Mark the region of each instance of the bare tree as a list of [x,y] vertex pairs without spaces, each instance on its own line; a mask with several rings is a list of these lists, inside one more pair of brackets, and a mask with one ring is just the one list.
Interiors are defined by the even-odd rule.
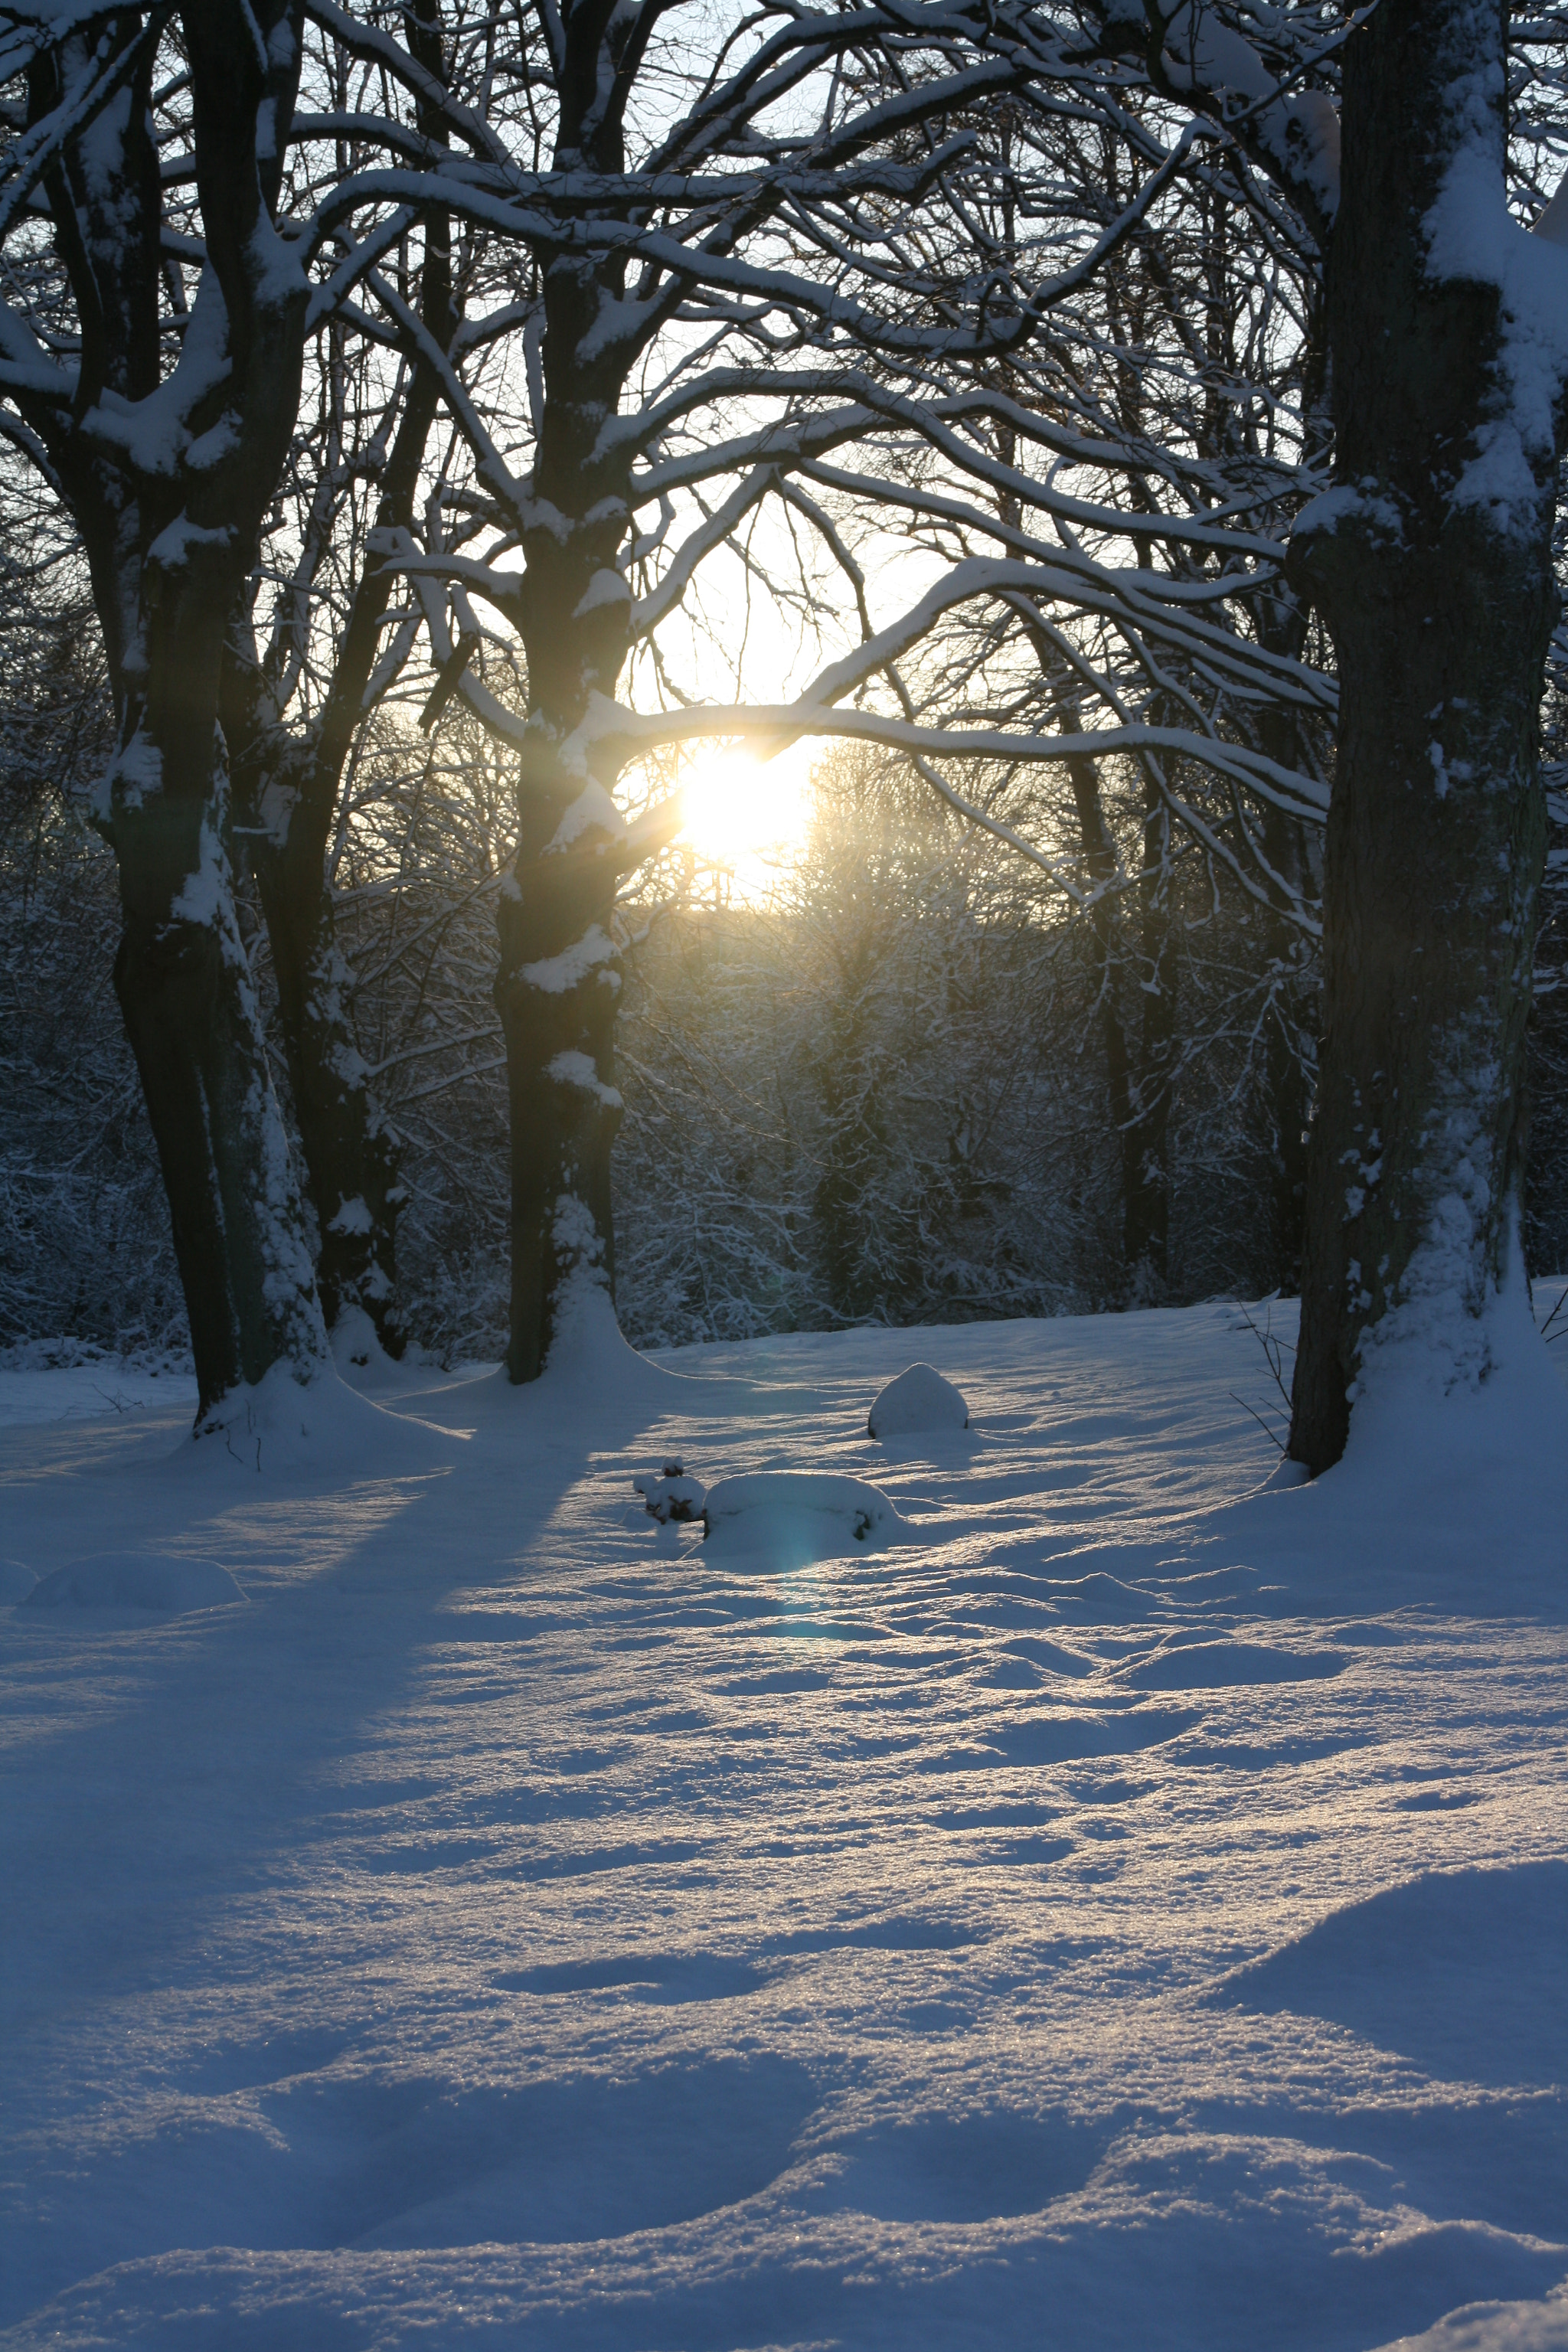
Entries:
[[[1335,487],[1298,521],[1290,567],[1301,593],[1320,604],[1332,633],[1342,696],[1326,853],[1324,1033],[1309,1168],[1302,1326],[1289,1451],[1314,1473],[1340,1459],[1353,1402],[1410,1338],[1451,1386],[1480,1383],[1494,1367],[1491,1310],[1514,1268],[1523,1160],[1525,1035],[1546,820],[1536,738],[1554,599],[1551,556],[1568,354],[1568,292],[1555,198],[1528,235],[1508,208],[1508,12],[1485,0],[1384,0],[1363,18],[1305,9],[1289,17],[1149,0],[1136,36],[1120,16],[1107,31],[1141,52],[1152,88],[1223,126],[1322,251]],[[1554,38],[1548,18],[1522,28],[1528,43]],[[1331,92],[1342,73],[1342,129]]]
[[[659,744],[722,733],[811,731],[863,677],[887,668],[886,646],[788,711],[695,707],[653,652],[674,709],[634,718],[613,699],[630,652],[679,612],[700,564],[738,541],[767,500],[784,502],[832,547],[832,522],[794,480],[807,463],[896,422],[873,379],[844,369],[834,342],[877,349],[918,380],[925,404],[944,352],[983,354],[998,341],[986,315],[987,261],[962,286],[920,264],[921,206],[961,205],[969,174],[990,171],[991,101],[1055,82],[1092,95],[1103,68],[1080,47],[1080,27],[927,7],[766,11],[726,26],[715,65],[702,76],[656,12],[542,14],[541,103],[549,106],[554,176],[539,185],[524,237],[536,292],[519,294],[533,446],[526,474],[508,463],[496,429],[410,310],[406,347],[439,372],[474,461],[468,504],[441,544],[406,544],[398,561],[425,594],[437,657],[463,673],[467,596],[477,592],[518,633],[527,665],[527,710],[521,722],[463,676],[458,691],[519,752],[519,848],[500,908],[501,966],[497,992],[511,1072],[514,1380],[542,1370],[566,1300],[614,1279],[609,1155],[619,1115],[611,1050],[618,973],[609,917],[619,883],[679,821],[672,805],[627,828],[612,795],[624,769]],[[1082,241],[1092,261],[1140,215],[1135,204],[1123,223],[1090,224]],[[652,104],[652,125],[635,169],[626,149]]]
[[[384,520],[406,520],[434,410],[429,373],[370,373],[364,445],[317,477],[321,497],[306,515],[276,505],[300,453],[295,437],[305,350],[321,336],[334,346],[316,379],[341,389],[355,339],[383,347],[397,334],[356,299],[379,265],[422,243],[426,331],[449,339],[455,308],[445,214],[425,186],[461,157],[510,171],[506,148],[447,91],[436,6],[414,5],[405,46],[381,29],[377,13],[300,5],[68,8],[35,0],[8,12],[0,69],[27,95],[8,118],[0,226],[9,233],[1,375],[6,438],[61,500],[84,546],[105,646],[120,742],[94,814],[117,856],[125,922],[115,982],[142,1075],[171,1208],[206,1426],[228,1392],[285,1362],[307,1381],[325,1365],[324,1330],[299,1191],[273,1093],[234,900],[236,850],[246,843],[268,912],[293,1092],[314,1192],[327,1307],[367,1308],[389,1338],[395,1154],[353,1051],[333,949],[322,856],[351,741],[374,690],[384,586],[362,562],[319,699],[290,702],[303,673],[298,623],[353,478],[382,478]],[[286,574],[274,626],[258,655],[251,625],[260,578]]]
[[[433,367],[419,359],[392,373],[370,316],[349,320],[336,308],[321,319],[310,379],[317,398],[289,468],[287,539],[294,556],[264,627],[257,625],[261,578],[254,574],[231,634],[220,709],[240,828],[265,914],[294,1111],[318,1233],[317,1279],[327,1325],[363,1349],[354,1318],[365,1318],[384,1351],[401,1354],[403,1335],[395,1277],[395,1232],[401,1200],[397,1146],[353,1034],[351,972],[339,948],[331,867],[346,773],[379,698],[395,684],[410,637],[384,639],[397,577],[375,561],[375,533],[409,530],[423,495],[440,388]],[[447,44],[439,0],[414,0],[405,16],[405,123],[386,92],[385,42],[365,61],[352,55],[356,26],[333,19],[327,27],[321,108],[293,125],[294,142],[334,140],[343,177],[363,165],[367,127],[379,138],[397,131],[437,169],[450,154]],[[417,278],[416,309],[425,332],[449,360],[476,256],[469,246],[454,257],[450,214],[434,203],[413,217],[399,207],[399,276]],[[339,234],[339,273],[349,277],[367,241]],[[371,253],[384,241],[385,224],[372,212]]]
[[[1134,1291],[1157,1295],[1163,1277],[1170,1196],[1166,1150],[1170,1080],[1180,1060],[1166,987],[1174,855],[1196,854],[1217,888],[1248,898],[1265,913],[1268,974],[1260,1061],[1267,1079],[1277,1264],[1289,1280],[1300,1258],[1300,1161],[1310,1048],[1303,1033],[1318,920],[1316,881],[1334,685],[1310,644],[1309,612],[1282,578],[1290,517],[1318,488],[1313,257],[1261,233],[1255,191],[1204,144],[1162,152],[1158,119],[1123,137],[1074,126],[1053,142],[1058,183],[1079,182],[1082,210],[1114,219],[1150,176],[1165,180],[1135,227],[1072,302],[1053,306],[1047,334],[977,373],[982,385],[907,432],[895,467],[873,446],[858,482],[842,465],[803,469],[843,500],[868,504],[947,566],[941,610],[901,668],[906,709],[947,723],[950,755],[964,752],[954,721],[1005,713],[1016,763],[1003,786],[1012,829],[1052,851],[1038,861],[1094,934],[1108,1117],[1121,1141],[1125,1264]],[[990,237],[1021,289],[1037,269],[1005,179]],[[1170,730],[1152,739],[1125,733],[1130,719]],[[1056,782],[1019,788],[1024,767]],[[938,792],[952,793],[949,776],[925,768]]]

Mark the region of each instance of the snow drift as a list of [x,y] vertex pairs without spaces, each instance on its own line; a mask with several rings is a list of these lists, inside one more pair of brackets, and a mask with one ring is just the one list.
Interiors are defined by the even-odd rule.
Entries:
[[43,1611],[129,1610],[172,1614],[226,1606],[244,1600],[244,1593],[229,1571],[212,1559],[114,1551],[57,1567],[38,1580],[22,1598],[23,1607]]

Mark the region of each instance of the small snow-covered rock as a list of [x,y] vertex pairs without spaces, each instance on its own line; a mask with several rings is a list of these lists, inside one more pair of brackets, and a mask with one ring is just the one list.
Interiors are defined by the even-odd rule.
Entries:
[[643,1496],[647,1512],[662,1525],[693,1522],[701,1516],[707,1492],[700,1482],[685,1475],[683,1464],[676,1458],[663,1463],[661,1475],[635,1478],[633,1490]]
[[175,1614],[243,1601],[243,1592],[230,1573],[215,1561],[150,1554],[114,1553],[99,1555],[58,1568],[42,1578],[23,1598],[21,1606],[53,1610],[131,1610]]
[[943,1429],[966,1429],[970,1423],[967,1404],[960,1391],[928,1364],[917,1361],[883,1388],[872,1404],[868,1422],[868,1433],[875,1439]]
[[0,1559],[0,1607],[23,1602],[35,1588],[38,1580],[36,1572],[20,1560]]
[[769,1472],[745,1475],[721,1482],[708,1491],[703,1515],[706,1541],[719,1541],[722,1549],[767,1554],[773,1565],[789,1567],[900,1539],[908,1526],[889,1498],[874,1486],[853,1478],[827,1474]]

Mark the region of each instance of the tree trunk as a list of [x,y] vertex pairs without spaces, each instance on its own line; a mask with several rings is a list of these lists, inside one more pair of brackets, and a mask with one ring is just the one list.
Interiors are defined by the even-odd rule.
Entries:
[[582,1303],[584,1290],[614,1294],[614,1243],[610,1181],[612,1148],[623,1108],[614,1086],[613,1028],[622,974],[609,928],[619,874],[609,831],[596,826],[585,845],[518,859],[500,908],[501,962],[495,991],[507,1051],[511,1159],[511,1281],[508,1372],[515,1383],[538,1378],[562,1326]]
[[367,1068],[358,1050],[347,1002],[353,977],[337,945],[331,888],[324,869],[324,846],[307,814],[296,808],[287,841],[275,852],[253,857],[278,985],[278,1007],[301,1150],[319,1230],[316,1277],[327,1328],[336,1330],[357,1310],[366,1316],[384,1353],[397,1359],[405,1348],[395,1288],[395,1225],[403,1193],[398,1180],[400,1147],[372,1091]]
[[[395,1229],[402,1197],[399,1141],[379,1108],[355,1037],[347,998],[353,978],[338,946],[328,850],[342,775],[363,714],[395,575],[367,560],[361,573],[318,724],[302,744],[267,717],[268,684],[253,655],[238,656],[247,625],[236,630],[226,680],[224,718],[253,870],[260,894],[278,987],[279,1014],[308,1181],[319,1224],[318,1285],[329,1329],[357,1310],[368,1317],[382,1349],[395,1359],[405,1347],[395,1287]],[[438,396],[432,371],[417,368],[384,473],[376,526],[383,530],[407,528]],[[444,214],[428,223],[423,306],[426,322],[444,345],[454,331],[447,228]]]
[[[1282,912],[1271,909],[1264,923],[1264,943],[1269,990],[1264,1035],[1263,1071],[1264,1143],[1268,1164],[1268,1227],[1269,1265],[1273,1285],[1288,1297],[1300,1290],[1305,1211],[1308,1132],[1310,1109],[1309,1045],[1311,991],[1309,942]],[[1273,871],[1299,887],[1304,878],[1306,846],[1299,822],[1270,809],[1264,825],[1264,853]]]
[[202,769],[182,772],[182,759],[202,760],[197,743],[166,742],[162,752],[163,790],[133,808],[121,797],[114,827],[124,920],[113,981],[140,1073],[166,1189],[198,1380],[199,1423],[237,1386],[257,1383],[281,1360],[303,1374],[324,1360],[322,1331],[285,1135],[270,1084],[256,1002],[235,918],[228,858],[222,836],[225,778],[214,773],[211,718],[205,729],[191,730],[206,738]]
[[[1133,1296],[1137,1269],[1147,1255],[1151,1206],[1144,1180],[1145,1135],[1134,1098],[1131,1045],[1123,997],[1126,985],[1122,906],[1118,889],[1119,860],[1113,834],[1104,811],[1098,761],[1081,753],[1066,761],[1085,870],[1093,896],[1088,918],[1092,942],[1091,967],[1101,1041],[1110,1131],[1116,1139],[1120,1190],[1119,1225],[1123,1296]],[[1055,712],[1064,733],[1083,732],[1082,706],[1046,633],[1036,627],[1030,634],[1041,667],[1052,686]]]
[[1123,1244],[1131,1305],[1145,1306],[1162,1303],[1168,1288],[1170,1066],[1175,1019],[1175,982],[1170,950],[1169,814],[1152,782],[1146,781],[1143,830],[1143,869],[1139,884],[1139,989],[1142,1003],[1136,1043],[1136,1061],[1129,1075],[1129,1118],[1122,1129]]
[[1536,742],[1543,661],[1556,604],[1551,562],[1554,462],[1548,434],[1515,414],[1500,292],[1455,263],[1455,182],[1434,225],[1433,209],[1456,164],[1466,184],[1462,226],[1480,222],[1487,261],[1511,235],[1503,208],[1504,11],[1496,0],[1384,0],[1344,50],[1343,190],[1330,257],[1327,297],[1339,489],[1299,530],[1293,560],[1322,608],[1337,646],[1342,700],[1338,765],[1327,831],[1324,1041],[1309,1167],[1301,1320],[1289,1453],[1316,1474],[1340,1459],[1354,1398],[1375,1380],[1388,1342],[1416,1339],[1448,1386],[1484,1381],[1492,1366],[1483,1316],[1502,1279],[1519,1202],[1525,1032],[1545,821]]
[[[540,1376],[561,1328],[595,1290],[615,1297],[610,1156],[623,1110],[614,1082],[613,1030],[622,971],[611,932],[624,830],[610,796],[616,772],[586,773],[563,751],[595,693],[613,698],[628,647],[630,592],[618,566],[629,513],[631,439],[612,430],[640,335],[615,325],[625,270],[557,252],[543,271],[542,410],[534,490],[542,520],[523,531],[525,571],[515,618],[528,663],[529,729],[518,772],[518,856],[498,908],[500,959],[494,990],[506,1047],[510,1121],[511,1296],[507,1370],[516,1383]],[[557,145],[558,164],[592,159],[600,170],[622,168],[618,121],[602,121],[589,152],[576,146],[583,111],[592,106],[600,35],[584,18],[584,51]]]
[[[1289,1297],[1300,1291],[1305,1210],[1307,1156],[1316,1019],[1314,960],[1310,941],[1279,903],[1273,903],[1264,919],[1263,939],[1268,996],[1265,1017],[1262,1091],[1263,1140],[1268,1164],[1268,1248],[1273,1285]],[[1310,896],[1310,847],[1300,822],[1270,805],[1263,816],[1263,853],[1270,871],[1298,901]],[[1309,611],[1282,587],[1261,600],[1256,617],[1260,643],[1270,652],[1300,659],[1306,643]],[[1281,701],[1259,714],[1259,740],[1267,754],[1284,769],[1304,766],[1301,719],[1295,710]]]

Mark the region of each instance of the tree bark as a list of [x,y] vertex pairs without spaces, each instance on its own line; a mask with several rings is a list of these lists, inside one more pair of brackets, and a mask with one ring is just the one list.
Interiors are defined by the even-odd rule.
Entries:
[[1510,235],[1503,209],[1505,9],[1491,0],[1384,0],[1344,50],[1343,190],[1329,259],[1327,299],[1338,489],[1299,530],[1292,561],[1325,614],[1338,653],[1342,702],[1337,772],[1327,828],[1324,1038],[1309,1164],[1301,1319],[1289,1454],[1317,1474],[1341,1458],[1355,1397],[1375,1378],[1385,1342],[1416,1335],[1450,1385],[1485,1380],[1491,1366],[1483,1317],[1502,1279],[1518,1204],[1522,1158],[1525,1027],[1545,824],[1536,740],[1544,656],[1556,606],[1551,563],[1554,451],[1513,414],[1506,310],[1498,285],[1459,273],[1433,242],[1433,211],[1457,166],[1468,173],[1500,239]]
[[[325,763],[312,760],[283,842],[252,839],[251,849],[278,986],[278,1009],[300,1147],[319,1233],[315,1275],[327,1328],[335,1331],[356,1309],[367,1316],[382,1349],[395,1360],[405,1348],[395,1279],[395,1228],[401,1200],[399,1140],[379,1108],[354,1034],[348,1003],[353,976],[337,943],[331,888],[325,872],[325,826],[312,822],[321,800],[316,772]],[[329,817],[335,806],[335,774],[327,789]]]
[[[1164,1191],[1152,1192],[1148,1155],[1151,1139],[1133,1073],[1134,1045],[1128,1016],[1124,916],[1119,889],[1120,862],[1113,833],[1105,813],[1098,761],[1080,753],[1066,761],[1085,872],[1092,895],[1088,919],[1091,940],[1091,967],[1100,1034],[1110,1131],[1116,1139],[1119,1187],[1119,1229],[1123,1298],[1138,1303],[1151,1286],[1147,1265],[1152,1248],[1158,1252],[1160,1282],[1164,1276],[1163,1230],[1159,1226]],[[1029,632],[1043,674],[1050,684],[1056,717],[1064,734],[1084,731],[1080,700],[1044,629],[1036,626]],[[1144,930],[1149,930],[1151,910],[1145,903],[1142,912]]]
[[[1312,992],[1309,942],[1281,911],[1272,908],[1264,920],[1264,943],[1269,995],[1265,1019],[1263,1072],[1264,1146],[1268,1167],[1268,1248],[1272,1284],[1288,1297],[1300,1292],[1302,1260],[1310,1095]],[[1273,871],[1299,887],[1303,882],[1307,858],[1302,826],[1279,811],[1270,811],[1264,828],[1264,852]]]
[[[286,1138],[271,1089],[258,1013],[233,909],[232,877],[222,835],[225,778],[214,766],[212,709],[198,693],[193,726],[143,726],[138,746],[160,761],[157,797],[132,808],[122,789],[116,793],[113,836],[119,857],[123,927],[113,982],[140,1074],[166,1191],[197,1373],[200,1423],[237,1386],[257,1384],[280,1360],[308,1377],[323,1360],[322,1329]],[[191,631],[179,631],[169,651],[190,650]]]
[[1175,1026],[1175,976],[1172,961],[1168,812],[1152,780],[1146,780],[1142,838],[1142,870],[1139,882],[1139,992],[1142,1002],[1129,1087],[1129,1119],[1122,1130],[1124,1224],[1123,1247],[1132,1306],[1162,1304],[1169,1283],[1170,1171],[1169,1165],[1170,1063]]
[[519,856],[500,909],[501,960],[495,988],[507,1053],[510,1130],[511,1292],[507,1370],[514,1383],[533,1380],[543,1370],[557,1333],[589,1289],[614,1295],[614,1237],[610,1184],[611,1153],[623,1110],[614,1082],[613,1030],[622,975],[609,925],[620,872],[608,830],[595,826],[586,843],[564,853],[548,840],[532,860]]
[[[1129,1248],[1137,1239],[1140,1219],[1136,1204],[1142,1153],[1134,1139],[1137,1124],[1132,1099],[1131,1058],[1124,1005],[1125,960],[1122,943],[1123,916],[1117,887],[1120,862],[1100,795],[1098,763],[1086,756],[1078,756],[1067,761],[1086,872],[1094,896],[1088,919],[1092,943],[1091,962],[1101,1042],[1109,1127],[1116,1140],[1120,1193],[1119,1237],[1124,1288],[1130,1283],[1135,1260]],[[1081,715],[1075,701],[1063,709],[1064,731],[1079,728]]]

